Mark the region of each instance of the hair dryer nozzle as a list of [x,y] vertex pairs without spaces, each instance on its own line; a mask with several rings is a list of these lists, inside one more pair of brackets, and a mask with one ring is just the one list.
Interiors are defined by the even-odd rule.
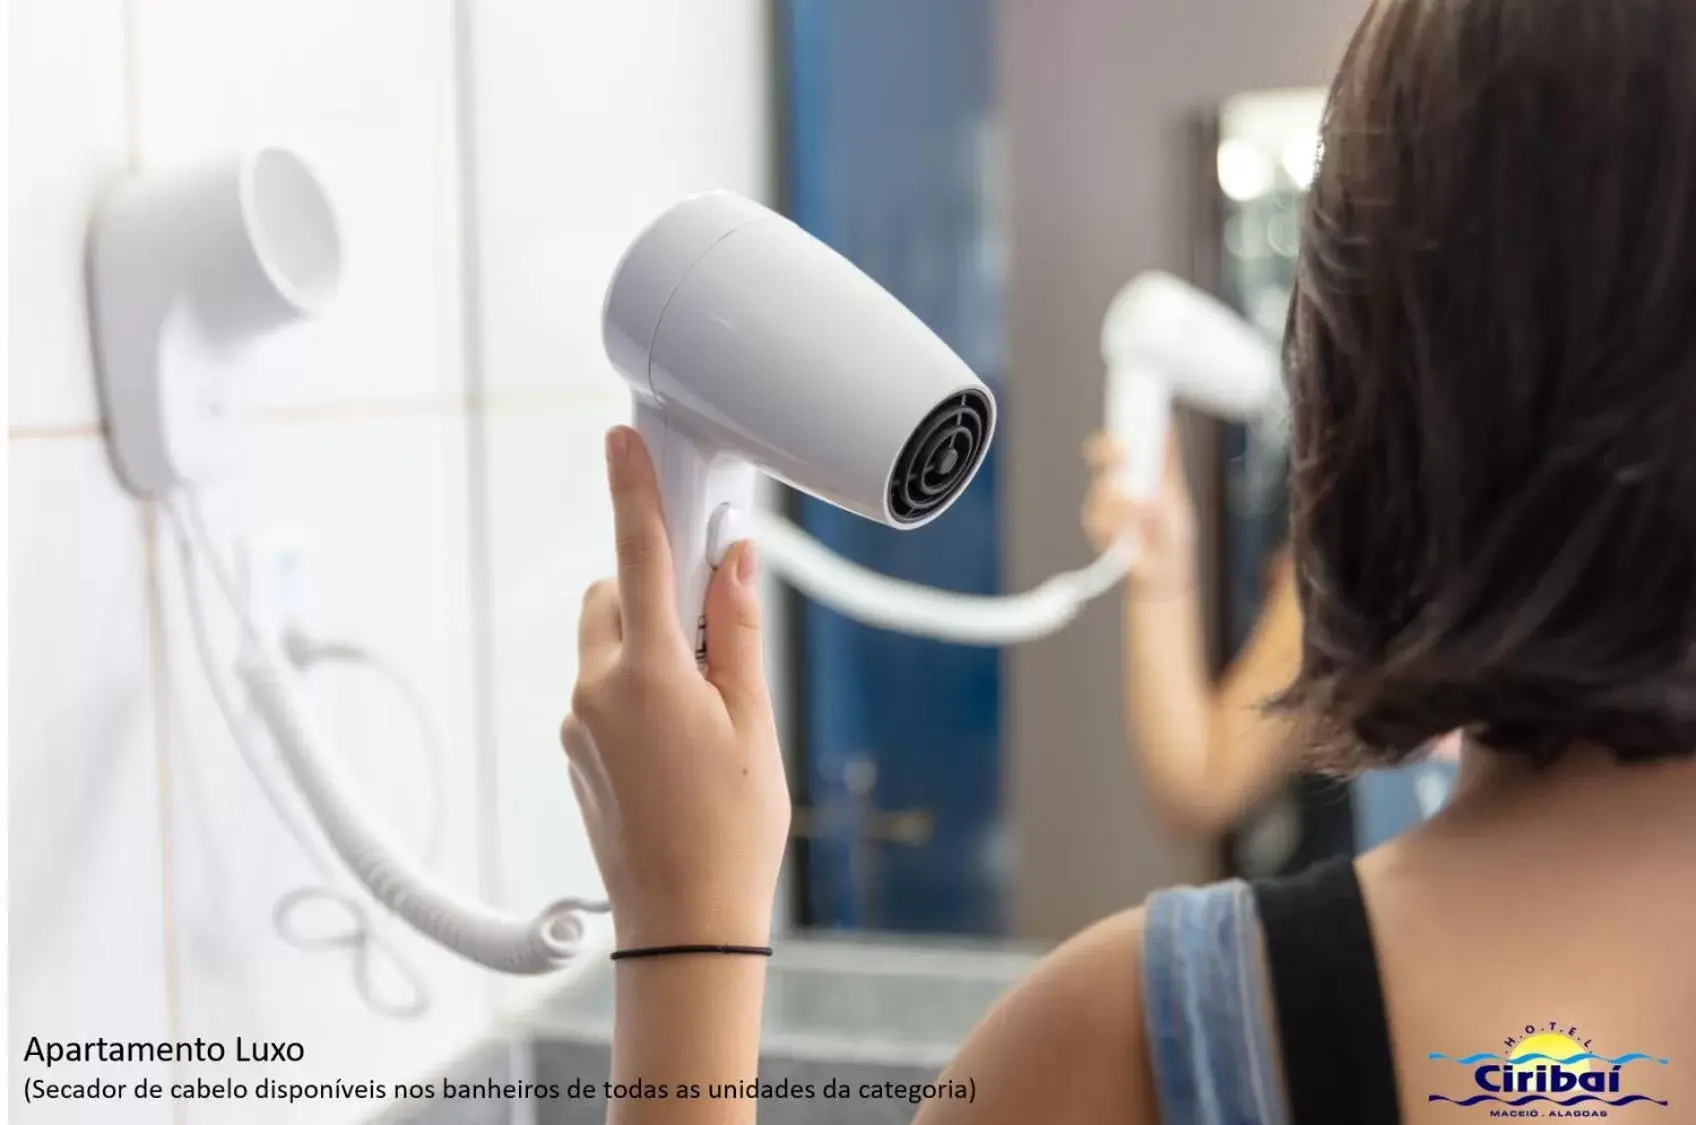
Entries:
[[609,356],[638,397],[659,407],[674,426],[718,453],[742,457],[804,492],[893,527],[912,527],[940,515],[971,479],[992,436],[996,405],[987,387],[926,325],[848,260],[785,218],[730,192],[712,192],[681,201],[648,227],[626,253],[612,280],[605,308],[604,336]]

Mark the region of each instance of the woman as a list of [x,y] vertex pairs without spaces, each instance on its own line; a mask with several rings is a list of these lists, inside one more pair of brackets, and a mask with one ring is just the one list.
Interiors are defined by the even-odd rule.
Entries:
[[[1141,548],[1124,587],[1125,714],[1156,811],[1175,834],[1214,837],[1238,825],[1253,807],[1296,774],[1304,762],[1287,717],[1266,712],[1263,704],[1287,687],[1301,660],[1301,620],[1288,548],[1279,548],[1271,558],[1264,606],[1256,626],[1216,687],[1209,685],[1198,596],[1194,509],[1174,434],[1160,492],[1146,502],[1135,502],[1118,490],[1116,473],[1125,455],[1105,433],[1092,436],[1084,452],[1096,475],[1082,513],[1085,530],[1099,551],[1105,549],[1129,528]],[[1287,865],[1297,870],[1325,857],[1370,849],[1434,812],[1451,789],[1458,756],[1457,737],[1444,737],[1422,762],[1394,771],[1374,771],[1357,780],[1353,812],[1340,785],[1317,778],[1307,785],[1311,813]]]
[[[986,1017],[947,1072],[976,1095],[921,1106],[922,1123],[1434,1123],[1536,1111],[1686,1120],[1696,1105],[1696,1063],[1684,1054],[1696,1012],[1696,814],[1696,85],[1696,7],[1687,0],[1377,0],[1354,37],[1333,87],[1307,210],[1287,347],[1293,418],[1292,565],[1302,622],[1299,673],[1280,701],[1301,741],[1326,762],[1395,763],[1445,731],[1465,730],[1462,777],[1450,805],[1430,821],[1357,859],[1328,862],[1297,878],[1164,891],[1069,940]],[[676,1096],[756,1073],[765,959],[736,953],[643,955],[681,942],[765,946],[790,807],[762,671],[752,553],[738,545],[708,593],[708,675],[701,677],[671,608],[670,568],[652,467],[633,432],[620,429],[608,440],[620,555],[619,580],[590,590],[583,614],[580,675],[563,738],[627,959],[617,961],[613,1080],[664,1085],[672,1097],[615,1102],[613,1122],[752,1122],[755,1103]]]

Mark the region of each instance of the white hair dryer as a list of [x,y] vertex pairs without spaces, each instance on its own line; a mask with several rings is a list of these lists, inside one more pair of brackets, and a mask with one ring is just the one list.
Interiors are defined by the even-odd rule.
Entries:
[[710,574],[732,542],[746,533],[753,508],[756,468],[829,503],[898,529],[917,529],[943,513],[972,480],[992,440],[996,417],[995,399],[974,373],[910,311],[843,257],[788,220],[740,196],[721,191],[690,197],[665,212],[637,238],[619,263],[604,299],[603,332],[607,356],[633,389],[636,427],[655,461],[675,567],[679,617],[704,660],[705,622],[701,614]]
[[1117,293],[1104,319],[1100,344],[1106,369],[1106,429],[1125,451],[1122,482],[1129,496],[1151,496],[1160,484],[1173,402],[1178,399],[1216,417],[1237,422],[1252,421],[1278,406],[1282,393],[1280,356],[1266,336],[1223,303],[1169,274],[1153,271],[1137,276]]

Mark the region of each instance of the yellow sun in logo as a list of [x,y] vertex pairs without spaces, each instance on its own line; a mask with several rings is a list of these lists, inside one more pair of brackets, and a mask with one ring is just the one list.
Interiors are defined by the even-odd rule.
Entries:
[[[1564,1060],[1587,1053],[1583,1045],[1567,1035],[1550,1030],[1529,1035],[1514,1046],[1511,1053],[1512,1060],[1517,1063],[1527,1055],[1539,1054],[1548,1059],[1527,1059],[1524,1065],[1555,1065],[1550,1060]],[[1569,1072],[1585,1072],[1591,1070],[1594,1060],[1583,1059],[1571,1063],[1561,1062],[1562,1069]]]

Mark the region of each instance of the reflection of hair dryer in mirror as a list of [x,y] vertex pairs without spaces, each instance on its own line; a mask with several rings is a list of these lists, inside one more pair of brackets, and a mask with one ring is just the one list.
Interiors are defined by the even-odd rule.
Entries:
[[1102,327],[1102,351],[1107,370],[1107,431],[1125,452],[1122,483],[1129,496],[1151,497],[1160,484],[1174,399],[1229,421],[1247,422],[1266,414],[1282,401],[1281,360],[1275,344],[1249,322],[1215,298],[1170,275],[1158,271],[1141,274],[1121,289],[1110,306]]
[[687,198],[660,216],[627,250],[607,288],[602,330],[608,356],[633,390],[636,426],[655,461],[674,560],[680,620],[704,657],[702,607],[711,572],[731,543],[746,534],[758,468],[813,496],[897,529],[917,528],[941,514],[972,480],[992,439],[997,408],[987,388],[955,354],[910,311],[840,255],[782,216],[726,191]]

